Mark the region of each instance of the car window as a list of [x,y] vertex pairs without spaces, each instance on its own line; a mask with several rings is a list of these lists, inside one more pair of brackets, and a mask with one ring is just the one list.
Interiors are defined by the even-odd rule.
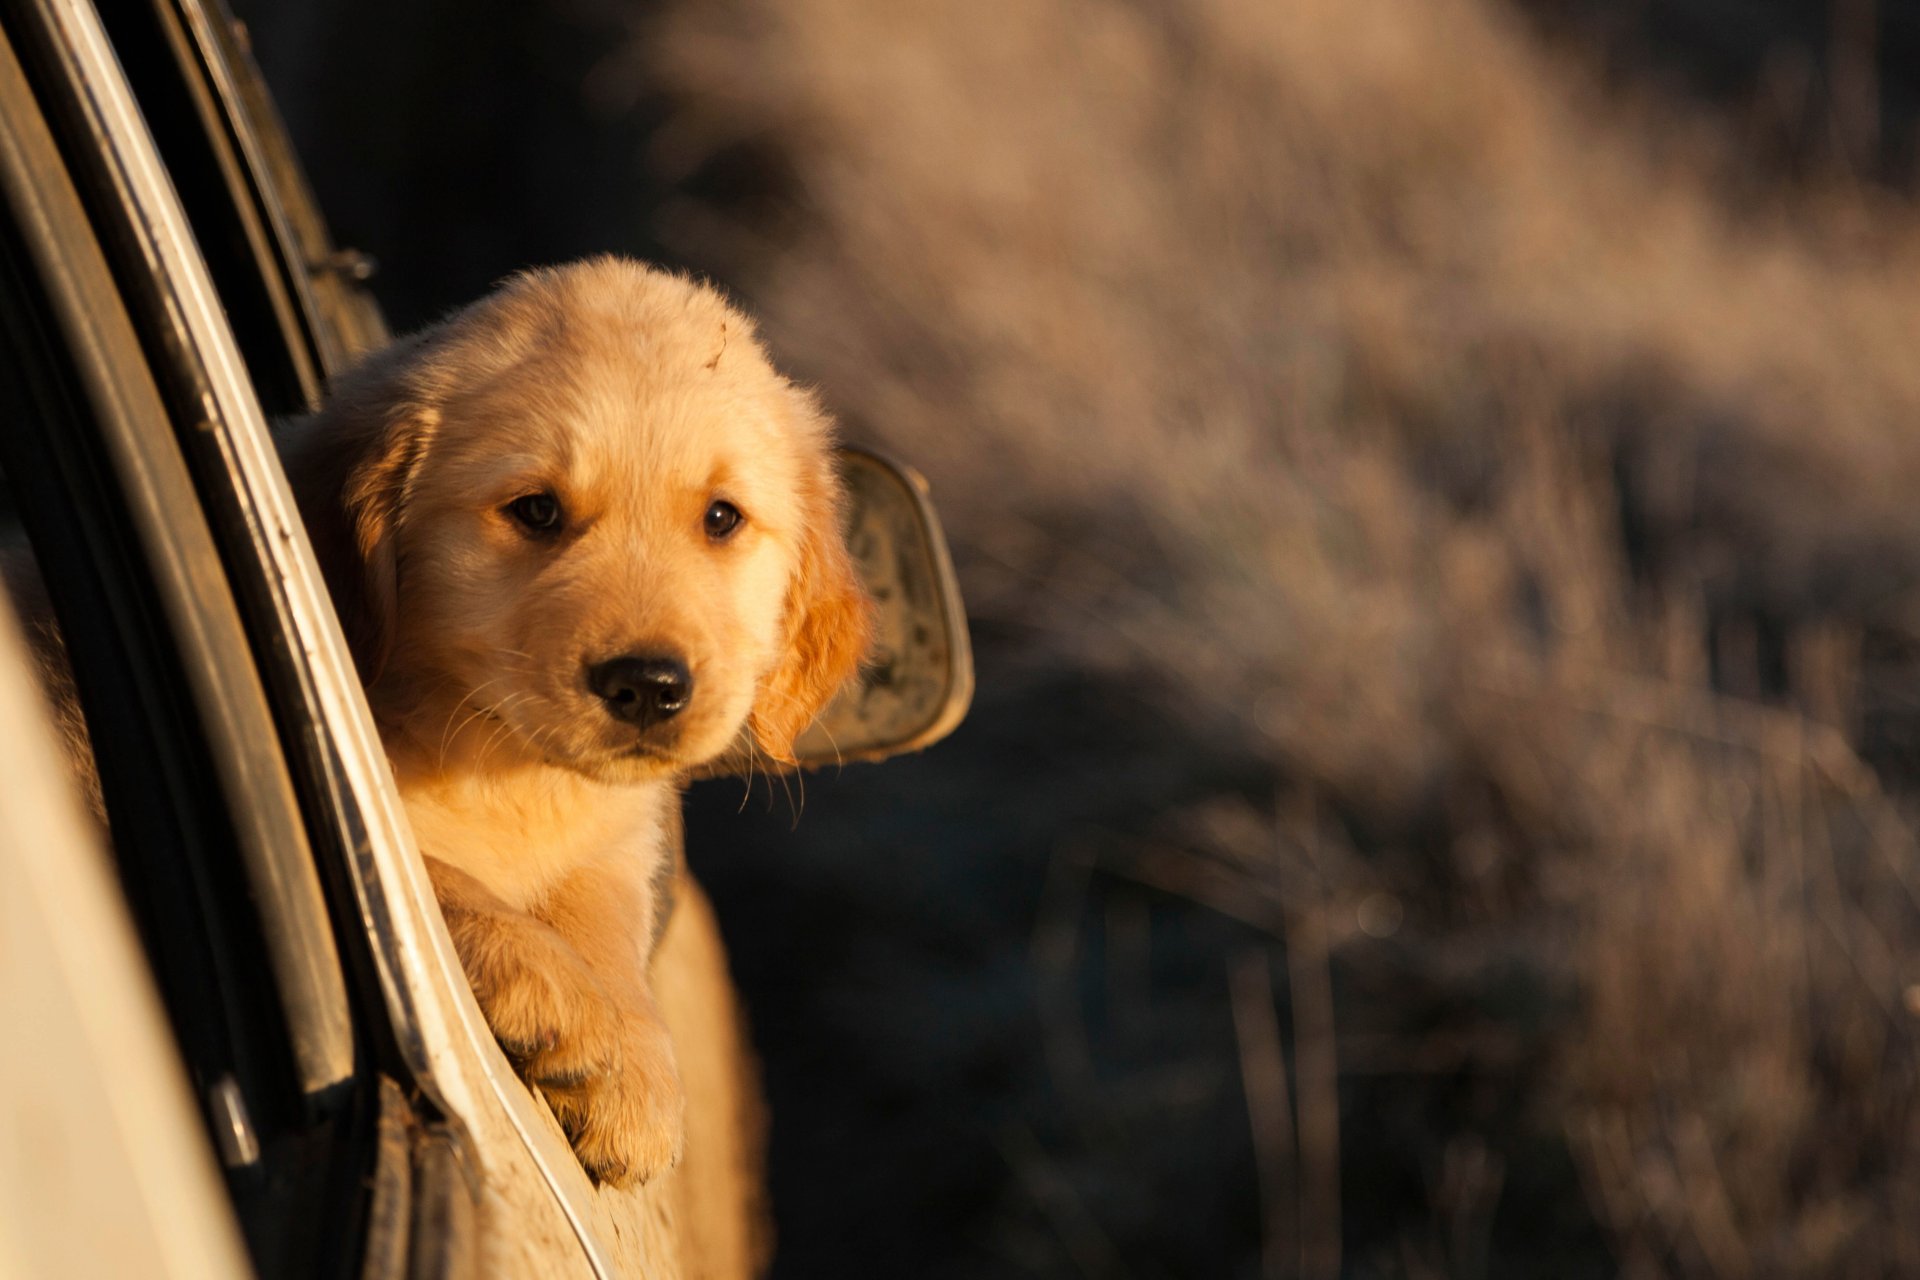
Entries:
[[95,5],[210,269],[257,394],[269,415],[303,411],[317,402],[323,376],[315,353],[304,339],[307,311],[296,282],[280,269],[277,234],[269,211],[253,198],[247,162],[180,14],[172,5],[148,0],[103,0]]

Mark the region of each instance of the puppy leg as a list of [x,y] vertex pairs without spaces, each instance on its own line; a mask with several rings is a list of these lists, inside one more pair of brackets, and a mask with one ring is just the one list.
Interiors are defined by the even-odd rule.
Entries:
[[473,876],[430,856],[424,859],[453,942],[489,1026],[524,1078],[550,1096],[617,1069],[621,1051],[611,995],[579,953],[551,925],[507,905]]
[[613,1186],[647,1180],[679,1161],[684,1141],[684,1101],[672,1042],[654,998],[646,968],[654,940],[658,879],[643,859],[602,863],[569,876],[540,908],[540,915],[579,953],[611,994],[609,1028],[618,1046],[616,1069],[587,1077],[568,1090],[548,1090],[549,1099],[588,1171]]

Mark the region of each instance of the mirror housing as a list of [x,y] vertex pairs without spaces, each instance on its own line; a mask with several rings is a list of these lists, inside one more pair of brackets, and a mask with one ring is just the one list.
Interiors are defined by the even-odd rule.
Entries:
[[[868,662],[794,744],[799,767],[808,769],[854,761],[873,761],[924,748],[944,737],[963,720],[972,698],[974,675],[964,607],[940,522],[929,498],[927,482],[916,471],[870,450],[842,445],[837,460],[847,496],[846,535],[848,547],[876,609],[876,639]],[[748,771],[745,747],[736,747],[702,771],[701,776],[743,775]],[[762,756],[754,768],[767,768]]]

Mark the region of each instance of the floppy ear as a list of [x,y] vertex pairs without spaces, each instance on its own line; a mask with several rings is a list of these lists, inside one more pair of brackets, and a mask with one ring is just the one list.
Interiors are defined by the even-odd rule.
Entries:
[[794,741],[813,721],[868,654],[874,631],[873,607],[859,579],[840,530],[840,491],[830,471],[815,490],[816,500],[808,504],[807,526],[786,602],[785,647],[777,663],[762,681],[750,719],[750,727],[762,750],[780,763],[795,764]]
[[391,652],[397,603],[397,523],[439,419],[437,411],[392,393],[391,387],[359,385],[321,411],[290,425],[283,455],[291,485],[363,683],[370,686],[381,673]]

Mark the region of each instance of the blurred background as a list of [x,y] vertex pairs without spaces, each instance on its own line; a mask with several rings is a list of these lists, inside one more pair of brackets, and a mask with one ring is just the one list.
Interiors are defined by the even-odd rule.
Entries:
[[943,510],[972,615],[980,689],[970,720],[926,755],[807,779],[804,804],[732,781],[694,788],[688,849],[717,902],[772,1097],[771,1184],[780,1276],[1882,1276],[1920,1273],[1920,713],[1920,2],[1875,0],[247,0],[242,13],[339,236],[380,260],[376,288],[402,328],[471,299],[514,268],[613,249],[707,274],[756,313],[780,364],[821,391],[851,437],[917,464]]

